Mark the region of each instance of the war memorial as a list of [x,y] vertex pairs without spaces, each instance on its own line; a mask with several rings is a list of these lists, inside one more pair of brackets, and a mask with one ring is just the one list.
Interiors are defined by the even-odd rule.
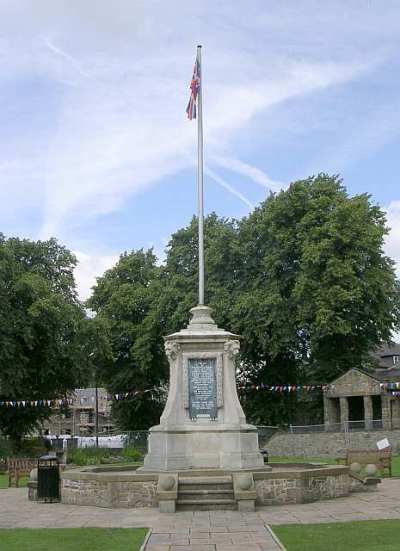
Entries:
[[257,428],[247,423],[236,389],[236,359],[240,349],[240,337],[217,326],[213,320],[211,308],[205,305],[203,211],[203,148],[201,58],[201,46],[198,46],[187,113],[189,120],[197,119],[198,151],[198,256],[199,260],[198,305],[191,309],[191,319],[187,327],[165,337],[165,351],[169,361],[170,379],[168,398],[159,425],[150,428],[147,453],[143,466],[136,470],[132,467],[88,467],[62,472],[62,503],[81,505],[94,505],[102,507],[153,507],[158,505],[161,512],[172,513],[178,510],[197,510],[230,509],[242,511],[254,511],[256,505],[273,505],[308,502],[344,496],[367,485],[376,485],[372,476],[366,481],[346,466],[311,464],[266,465],[259,449]]
[[148,448],[143,467],[136,470],[131,467],[88,467],[62,472],[62,503],[108,507],[159,507],[161,512],[172,512],[176,510],[229,509],[243,511],[254,511],[256,505],[271,505],[308,502],[324,499],[347,496],[351,491],[363,488],[363,481],[353,476],[346,465],[293,464],[274,466],[266,465],[260,452],[256,427],[248,424],[238,398],[235,379],[236,365],[235,360],[240,348],[238,336],[217,327],[211,316],[211,309],[203,305],[191,309],[192,317],[188,327],[165,338],[165,348],[170,366],[170,386],[167,402],[159,424],[150,429]]

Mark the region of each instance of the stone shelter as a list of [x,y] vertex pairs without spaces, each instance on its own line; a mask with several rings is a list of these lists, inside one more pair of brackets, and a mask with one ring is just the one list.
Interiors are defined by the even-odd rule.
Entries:
[[325,427],[328,431],[364,429],[364,430],[383,429],[389,430],[400,429],[400,344],[387,345],[376,351],[374,355],[376,368],[368,372],[353,368],[329,384],[324,392],[324,417]]

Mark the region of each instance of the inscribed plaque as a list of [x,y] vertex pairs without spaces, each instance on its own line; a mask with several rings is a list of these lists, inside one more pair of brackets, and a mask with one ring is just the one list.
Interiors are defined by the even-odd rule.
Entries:
[[188,362],[189,414],[191,419],[195,419],[199,417],[207,417],[213,419],[217,418],[217,390],[216,367],[216,358],[190,358]]

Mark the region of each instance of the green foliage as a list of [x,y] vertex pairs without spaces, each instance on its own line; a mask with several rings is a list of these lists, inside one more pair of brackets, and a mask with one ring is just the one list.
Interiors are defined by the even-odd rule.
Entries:
[[[83,308],[77,300],[73,272],[76,261],[72,254],[53,239],[43,242],[36,242],[14,238],[6,239],[0,236],[0,400],[30,400],[49,399],[61,396],[87,380],[85,370],[87,362],[81,336],[87,322]],[[23,435],[38,426],[43,419],[49,416],[51,410],[46,407],[2,408],[0,410],[0,431],[10,436],[17,448]]]
[[134,448],[128,447],[121,450],[121,457],[122,457],[124,461],[135,462],[139,462],[143,460],[143,453],[139,450],[138,450]]
[[12,443],[8,440],[1,438],[0,441],[0,462],[1,462],[5,461],[8,457],[12,456]]
[[[158,298],[161,294],[160,269],[156,264],[156,258],[151,250],[146,252],[140,251],[122,254],[116,266],[98,279],[94,292],[86,305],[97,313],[96,320],[107,330],[110,346],[110,351],[113,361],[104,363],[99,377],[111,393],[133,390],[146,390],[157,386],[167,378],[167,362],[163,352],[162,332],[157,310]],[[145,393],[138,395],[133,399],[117,401],[113,404],[113,416],[121,429],[139,428],[148,428],[149,424],[154,424],[158,421],[162,407],[155,397],[156,389],[153,394]]]
[[[9,478],[8,473],[1,473],[0,471],[0,490],[3,489],[8,489],[9,485]],[[20,488],[26,488],[30,480],[30,476],[22,476],[19,478],[18,487]],[[1,549],[1,543],[0,545],[0,551]]]
[[[399,327],[400,317],[399,283],[396,279],[392,261],[383,254],[383,243],[387,230],[383,211],[365,195],[349,197],[339,177],[321,175],[293,183],[287,190],[272,195],[247,217],[239,221],[226,220],[211,214],[205,220],[206,303],[214,308],[214,317],[219,325],[242,336],[239,379],[252,384],[297,384],[329,382],[351,367],[368,368],[371,350],[390,339],[392,332]],[[197,303],[197,221],[194,217],[190,224],[173,235],[168,246],[165,265],[158,267],[152,251],[138,251],[123,255],[117,265],[100,279],[88,304],[110,331],[113,360],[105,371],[107,386],[111,391],[142,390],[163,386],[168,380],[168,368],[163,349],[162,336],[180,329],[187,324],[190,308]],[[242,398],[248,419],[257,424],[282,424],[295,421],[300,404],[307,417],[301,422],[320,421],[321,403],[294,394],[282,394],[251,391]],[[157,421],[163,405],[150,394],[144,394],[134,399],[115,404],[114,411],[121,429],[147,428]]]
[[139,451],[133,448],[125,448],[121,450],[115,450],[104,448],[76,448],[68,451],[67,458],[67,463],[70,463],[81,466],[90,465],[95,465],[126,462],[131,463],[140,462],[143,458],[143,454]]
[[[370,202],[368,195],[349,197],[339,178],[320,175],[307,180],[295,182],[285,191],[273,196],[241,222],[239,232],[242,255],[240,280],[243,290],[238,293],[232,317],[232,327],[243,336],[242,356],[244,376],[253,382],[278,383],[325,382],[330,381],[351,367],[365,367],[369,360],[369,354],[380,342],[390,340],[392,331],[399,325],[399,284],[395,277],[392,261],[384,255],[382,247],[387,230],[383,212]],[[297,400],[295,396],[281,397],[258,393],[248,396],[248,412],[254,420],[275,422],[292,420]],[[271,411],[265,419],[267,408]]]
[[147,530],[146,528],[73,528],[64,529],[53,528],[49,529],[1,529],[0,551],[54,551],[55,548],[59,551],[92,551],[94,548],[97,551],[139,551],[144,540]]
[[[268,459],[270,464],[277,463],[306,463],[310,462],[312,463],[333,464],[337,464],[336,457],[315,457],[293,456],[272,456]],[[400,456],[392,456],[392,477],[396,478],[400,477]],[[385,478],[390,478],[386,468],[378,471],[380,477]]]
[[276,525],[273,530],[285,546],[288,551],[343,551],[396,551],[399,547],[400,529],[399,520],[379,520],[375,521],[346,522],[340,523]]

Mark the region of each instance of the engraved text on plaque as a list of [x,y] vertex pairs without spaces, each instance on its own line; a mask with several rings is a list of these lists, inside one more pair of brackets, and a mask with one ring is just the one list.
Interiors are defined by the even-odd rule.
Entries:
[[189,411],[190,418],[195,419],[199,417],[207,417],[213,419],[217,418],[217,389],[216,366],[216,358],[192,358],[188,360]]

